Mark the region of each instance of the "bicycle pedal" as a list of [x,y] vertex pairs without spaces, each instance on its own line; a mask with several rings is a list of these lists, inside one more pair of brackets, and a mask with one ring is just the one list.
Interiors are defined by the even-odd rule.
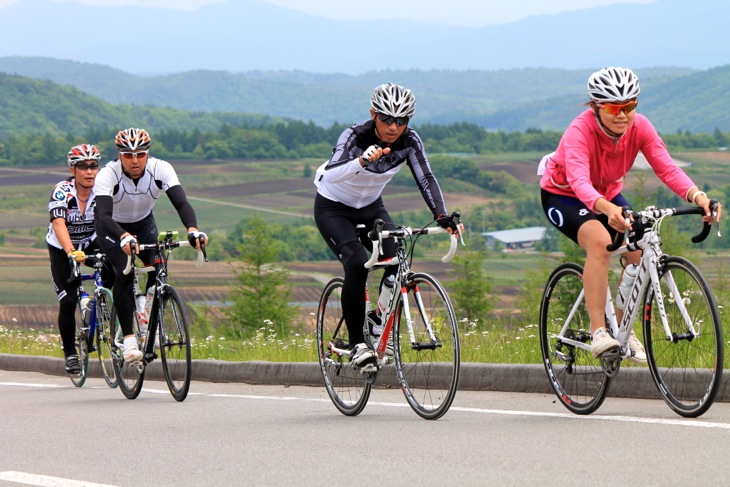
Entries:
[[616,348],[614,349],[608,350],[602,354],[601,358],[604,360],[609,361],[615,361],[619,359],[621,355],[620,354],[620,348]]
[[377,372],[378,368],[377,364],[369,363],[361,367],[355,367],[355,369],[359,371],[362,374]]

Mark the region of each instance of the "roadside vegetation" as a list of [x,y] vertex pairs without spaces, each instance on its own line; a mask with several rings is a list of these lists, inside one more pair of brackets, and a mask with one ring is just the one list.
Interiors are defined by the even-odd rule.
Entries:
[[[171,279],[190,306],[188,312],[194,337],[194,358],[228,360],[314,361],[314,312],[324,279],[342,271],[323,243],[311,219],[312,176],[321,158],[241,159],[192,159],[172,160],[212,241],[209,251],[210,262],[200,269],[192,269],[193,250],[177,249],[171,268]],[[577,248],[548,227],[545,237],[530,253],[507,253],[503,247],[486,248],[483,232],[544,225],[535,170],[538,159],[557,143],[553,134],[537,131],[517,135],[489,133],[462,123],[447,127],[423,126],[424,140],[435,140],[430,160],[448,199],[450,210],[459,210],[467,227],[467,243],[450,266],[438,262],[448,242],[436,238],[419,240],[413,268],[434,274],[444,284],[456,306],[461,326],[464,361],[495,363],[540,363],[540,353],[536,327],[542,288],[551,270],[563,259],[582,260]],[[0,267],[0,352],[61,356],[54,319],[57,307],[48,276],[45,242],[48,191],[64,174],[56,162],[54,166],[24,166],[18,170],[0,167],[0,250],[4,265]],[[725,270],[730,264],[730,239],[711,236],[703,245],[691,245],[688,238],[699,229],[691,219],[678,219],[683,226],[665,230],[664,252],[684,254],[702,267],[724,309],[730,295],[730,287]],[[674,157],[689,164],[684,168],[713,197],[730,202],[730,154],[722,150],[673,150]],[[383,195],[395,221],[412,226],[426,225],[430,220],[408,170],[402,170]],[[665,190],[650,171],[635,169],[627,178],[625,192],[636,208],[651,205],[681,206],[680,198]],[[154,211],[160,228],[178,229],[179,219],[164,197]],[[684,146],[715,145],[728,135],[718,131],[711,135],[675,134]],[[304,123],[302,140],[330,136]],[[481,152],[475,142],[485,135],[496,146],[492,153]],[[173,145],[185,153],[188,139],[192,133],[181,132]],[[56,153],[64,153],[71,140],[57,141]],[[244,138],[247,132],[229,128],[232,138]],[[198,141],[215,140],[198,131]],[[281,126],[274,140],[284,136],[286,127]]]

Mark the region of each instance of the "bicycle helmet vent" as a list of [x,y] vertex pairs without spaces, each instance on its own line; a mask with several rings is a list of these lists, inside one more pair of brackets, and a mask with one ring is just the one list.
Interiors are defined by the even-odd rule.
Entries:
[[374,111],[393,117],[405,117],[412,118],[416,107],[415,97],[410,90],[394,83],[387,83],[379,86],[375,89],[371,97],[371,106]]
[[634,73],[630,69],[618,67],[609,67],[600,70],[592,74],[589,78],[587,85],[589,96],[592,101],[598,103],[611,102],[621,102],[632,99],[637,98],[640,92],[640,87],[638,79]]

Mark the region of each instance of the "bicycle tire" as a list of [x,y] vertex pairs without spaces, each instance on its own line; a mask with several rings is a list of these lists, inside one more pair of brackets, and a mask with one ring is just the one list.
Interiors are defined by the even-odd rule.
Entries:
[[[644,295],[645,311],[642,316],[647,357],[650,371],[662,397],[672,410],[684,417],[697,417],[703,414],[711,407],[720,388],[723,368],[723,333],[717,305],[713,293],[698,268],[685,258],[673,256],[663,260],[659,270],[660,286],[668,323],[672,336],[679,339],[669,341],[658,313],[652,313],[657,307],[655,289],[649,285]],[[671,281],[675,284],[677,290],[682,297],[681,301],[700,336],[691,337],[677,300],[671,297]]]
[[88,338],[88,327],[84,325],[80,305],[80,301],[77,305],[77,310],[75,314],[75,325],[74,336],[75,348],[81,368],[81,372],[78,374],[69,374],[69,378],[76,387],[82,387],[85,383],[88,373],[89,355]]
[[348,355],[344,354],[340,355],[332,351],[330,345],[334,344],[339,348],[349,350],[349,338],[342,311],[341,292],[345,280],[339,276],[330,280],[325,286],[320,298],[317,315],[317,327],[316,332],[318,352],[318,358],[324,383],[329,396],[337,409],[343,414],[349,416],[355,416],[362,412],[370,396],[372,385],[372,375],[362,373],[354,369],[350,364]]
[[[113,365],[119,388],[126,398],[131,400],[137,398],[140,393],[144,381],[145,371],[144,362],[142,362],[141,371],[138,366],[131,366],[124,362],[122,346],[123,342],[123,335],[117,315],[116,302],[112,307],[111,321],[112,325],[112,335],[114,338],[112,342]],[[134,333],[137,337],[139,344],[139,325],[136,317],[133,312],[133,321],[132,321]]]
[[[448,411],[456,395],[460,373],[460,344],[457,320],[453,307],[447,293],[437,279],[428,274],[416,273],[409,276],[406,283],[407,296],[415,341],[411,340],[403,311],[403,303],[400,299],[396,308],[396,319],[393,331],[396,374],[406,399],[413,410],[423,419],[438,419]],[[428,332],[427,323],[430,323],[435,341]]]
[[113,364],[111,324],[111,319],[113,303],[113,297],[111,291],[105,288],[98,288],[96,291],[96,321],[97,323],[95,341],[101,371],[107,385],[111,388],[116,388],[118,384],[117,378]]
[[172,286],[166,285],[161,291],[161,298],[162,308],[159,313],[158,332],[160,352],[163,371],[170,392],[176,401],[184,401],[189,391],[191,379],[191,347],[188,324],[182,302],[176,290]]
[[572,308],[577,304],[569,329],[563,335],[587,343],[591,339],[591,326],[584,299],[578,303],[578,299],[583,289],[583,267],[573,263],[566,263],[558,266],[551,274],[544,289],[540,307],[539,331],[543,363],[551,385],[560,402],[573,413],[583,415],[594,413],[603,403],[609,390],[611,379],[604,371],[598,359],[594,359],[591,352],[580,348],[562,343],[557,338]]

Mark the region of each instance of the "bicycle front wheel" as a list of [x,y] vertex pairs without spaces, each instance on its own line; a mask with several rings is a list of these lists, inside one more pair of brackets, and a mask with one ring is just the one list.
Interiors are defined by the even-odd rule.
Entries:
[[669,336],[662,323],[661,314],[662,307],[655,290],[652,286],[648,287],[643,301],[646,310],[643,316],[643,326],[649,367],[653,378],[663,398],[672,410],[684,417],[698,417],[708,410],[713,403],[720,386],[723,368],[723,334],[717,305],[708,284],[698,269],[689,261],[681,257],[667,257],[659,271],[660,296],[666,316]]
[[348,355],[335,352],[333,348],[344,350],[349,350],[350,346],[347,329],[342,311],[341,292],[344,281],[340,276],[329,281],[325,286],[320,299],[317,316],[317,327],[316,331],[319,363],[326,389],[336,408],[343,414],[349,416],[358,415],[366,406],[371,390],[371,382],[368,374],[363,374],[353,368],[350,364]]
[[550,275],[543,293],[540,309],[539,331],[543,362],[551,385],[561,403],[572,412],[578,414],[589,414],[597,410],[605,400],[611,380],[603,370],[598,359],[593,358],[591,351],[563,342],[563,337],[582,343],[591,342],[591,325],[583,295],[583,267],[573,263],[559,265]]
[[[112,308],[111,320],[112,326],[111,330],[113,338],[112,346],[113,366],[119,387],[125,397],[129,399],[135,399],[140,394],[144,378],[144,362],[136,364],[125,363],[123,356],[123,344],[124,338],[118,318],[116,304]],[[133,321],[132,321],[134,333],[140,344],[139,335],[140,337],[139,326],[136,315],[133,312]]]
[[460,346],[457,322],[453,308],[448,295],[438,281],[430,275],[417,273],[410,276],[406,285],[410,326],[401,300],[396,311],[397,318],[393,332],[396,373],[407,401],[414,411],[424,419],[438,419],[448,411],[454,399],[458,385],[460,369]]
[[112,313],[113,299],[111,291],[105,288],[98,288],[96,295],[96,317],[97,325],[95,341],[100,365],[102,373],[106,382],[109,387],[114,388],[118,386],[117,377],[113,365],[111,319]]
[[70,374],[69,377],[73,384],[77,387],[82,387],[86,380],[88,372],[89,355],[88,326],[84,325],[82,318],[82,314],[79,305],[77,305],[77,310],[75,314],[75,348],[81,368],[80,374]]
[[168,387],[175,400],[182,401],[186,398],[190,387],[191,375],[191,347],[187,321],[183,306],[178,294],[174,288],[168,285],[161,290],[161,298],[162,308],[159,317],[158,335],[162,366]]

